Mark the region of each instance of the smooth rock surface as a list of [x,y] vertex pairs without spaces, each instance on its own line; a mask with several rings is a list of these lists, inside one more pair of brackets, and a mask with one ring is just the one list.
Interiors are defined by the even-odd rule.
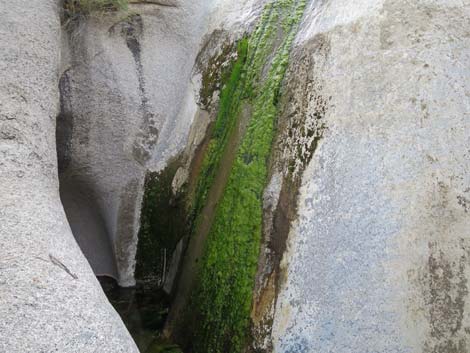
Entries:
[[[69,132],[60,149],[68,149],[63,159],[60,178],[62,199],[75,236],[92,264],[95,273],[116,277],[122,286],[134,286],[135,258],[145,175],[149,171],[160,171],[185,148],[191,126],[196,115],[196,91],[191,81],[193,67],[204,32],[207,27],[208,2],[179,1],[169,4],[142,2],[131,4],[129,14],[111,14],[91,18],[73,30],[63,49],[69,59],[64,64],[62,99],[65,107],[62,131]],[[93,209],[94,218],[86,216],[86,209]],[[77,190],[83,197],[76,197]]]
[[60,39],[59,2],[54,0],[37,0],[25,1],[16,0],[0,2],[0,70],[2,77],[0,81],[0,320],[0,352],[17,353],[57,352],[66,353],[110,352],[137,353],[137,348],[118,315],[107,300],[86,259],[81,252],[71,232],[60,200],[55,139],[55,124],[59,106],[58,82],[59,78]]
[[[290,232],[288,249],[284,256],[284,280],[277,302],[273,331],[274,351],[280,353],[328,352],[337,353],[467,353],[470,349],[470,301],[468,283],[470,276],[470,202],[470,2],[457,0],[357,0],[312,1],[293,50],[290,74],[286,80],[305,84],[326,102],[323,137],[303,176],[298,208],[298,217]],[[307,103],[307,119],[316,120],[316,104]],[[307,71],[308,81],[301,80],[295,72]]]

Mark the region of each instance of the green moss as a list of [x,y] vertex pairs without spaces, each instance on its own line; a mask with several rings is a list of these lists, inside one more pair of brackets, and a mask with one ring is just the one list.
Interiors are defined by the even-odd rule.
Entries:
[[173,195],[172,186],[172,182],[179,165],[178,161],[173,161],[162,171],[158,173],[149,173],[146,178],[144,194],[141,212],[141,216],[140,227],[138,237],[138,246],[136,258],[136,268],[135,275],[137,280],[148,282],[154,282],[157,286],[161,285],[166,273],[172,254],[178,243],[187,232],[187,217],[186,198],[184,190],[177,195]]
[[195,207],[196,214],[201,210],[219,164],[221,156],[240,112],[242,104],[251,104],[253,113],[237,153],[226,188],[217,208],[199,273],[198,287],[192,300],[197,318],[197,325],[193,334],[193,352],[198,353],[240,353],[245,345],[249,321],[253,287],[259,252],[262,222],[262,196],[267,176],[267,163],[270,153],[277,113],[277,100],[288,62],[289,53],[306,0],[277,0],[267,5],[256,29],[248,40],[241,41],[239,45],[239,58],[233,67],[230,79],[222,91],[218,116],[197,188]]
[[[221,86],[229,80],[232,66],[228,64],[232,55],[236,49],[232,43],[224,45],[219,54],[214,56],[209,59],[205,70],[203,71],[202,76],[201,88],[199,93],[201,105],[207,109],[212,101],[212,97],[214,93],[222,88]],[[240,52],[238,52],[239,56]]]
[[205,156],[199,177],[197,182],[196,189],[193,199],[193,218],[197,217],[205,203],[209,189],[213,183],[224,149],[236,123],[242,91],[240,88],[244,80],[243,73],[243,69],[246,62],[247,49],[248,43],[246,38],[239,41],[237,48],[237,58],[232,65],[232,69],[229,75],[225,75],[223,86],[220,96],[219,107],[215,125],[212,131],[211,138]]
[[[159,174],[148,174],[142,210],[137,257],[136,278],[161,283],[165,275],[165,267],[178,241],[186,234],[194,233],[202,220],[201,213],[207,201],[207,197],[221,166],[221,159],[238,125],[238,119],[249,110],[252,114],[237,150],[226,187],[219,201],[195,282],[197,286],[185,311],[191,318],[191,327],[185,327],[191,339],[189,350],[195,353],[240,353],[245,346],[249,322],[253,285],[257,267],[262,227],[262,195],[266,182],[268,161],[275,129],[278,96],[288,62],[289,51],[305,6],[305,0],[273,0],[266,7],[254,32],[237,43],[235,60],[226,69],[221,67],[234,50],[233,46],[226,46],[219,55],[209,62],[209,71],[203,73],[201,96],[207,100],[202,104],[208,104],[214,90],[221,88],[217,118],[211,130],[210,138],[199,174],[190,198],[190,205],[186,205],[186,194],[172,196],[171,183],[178,166],[176,162]],[[170,352],[178,347],[156,344],[152,352]]]

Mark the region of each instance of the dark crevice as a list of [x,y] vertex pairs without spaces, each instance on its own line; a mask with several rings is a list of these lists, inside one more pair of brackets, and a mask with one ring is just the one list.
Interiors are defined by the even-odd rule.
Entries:
[[146,6],[157,6],[161,7],[178,8],[178,5],[174,3],[169,2],[165,2],[155,1],[147,0],[149,1],[133,1],[129,4],[135,5]]
[[158,334],[162,330],[168,314],[169,301],[169,297],[164,291],[156,289],[154,286],[139,282],[137,286],[128,288],[120,287],[115,279],[107,276],[98,276],[100,283],[110,302],[119,314],[135,341],[141,353],[152,353],[161,352],[161,348],[172,348],[167,343],[162,341]]
[[172,281],[177,271],[182,250],[181,244],[186,233],[186,211],[184,190],[175,193],[172,187],[172,182],[181,163],[179,159],[175,159],[163,171],[156,173],[149,172],[146,177],[142,204],[135,273],[136,286],[131,288],[122,288],[111,278],[99,278],[109,300],[121,317],[142,353],[154,353],[161,352],[176,353],[180,352],[178,347],[165,340],[161,335],[168,315],[172,298]]
[[63,173],[67,168],[71,159],[70,153],[71,149],[71,142],[73,131],[73,117],[70,96],[70,86],[69,69],[62,74],[62,75],[59,81],[60,103],[60,112],[56,120],[56,142],[59,174]]

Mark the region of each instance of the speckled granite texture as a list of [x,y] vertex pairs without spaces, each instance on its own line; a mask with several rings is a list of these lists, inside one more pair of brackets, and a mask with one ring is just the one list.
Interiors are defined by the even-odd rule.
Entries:
[[[277,303],[274,326],[274,351],[278,353],[444,353],[470,351],[470,299],[468,293],[470,246],[469,230],[470,170],[470,65],[470,6],[468,1],[436,0],[403,1],[399,0],[358,0],[313,1],[309,9],[292,55],[290,80],[302,82],[295,74],[307,67],[309,83],[326,102],[325,131],[313,158],[304,173],[299,199],[298,220],[293,224],[283,264],[285,278]],[[306,115],[314,118],[314,104]]]

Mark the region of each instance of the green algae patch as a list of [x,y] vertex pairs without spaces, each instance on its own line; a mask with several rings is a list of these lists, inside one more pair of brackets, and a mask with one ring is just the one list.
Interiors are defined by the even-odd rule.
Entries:
[[[222,156],[230,136],[236,124],[239,107],[243,91],[241,88],[244,78],[243,68],[245,67],[248,44],[247,38],[240,40],[237,47],[237,58],[232,64],[230,74],[226,73],[223,79],[224,83],[220,95],[219,108],[215,124],[212,129],[211,136],[197,181],[193,198],[193,209],[192,213],[195,219],[199,215],[206,201],[208,192],[212,184],[219,167]],[[202,77],[212,77],[211,74],[206,74]],[[213,88],[212,83],[207,86]]]
[[198,276],[198,284],[190,304],[195,317],[190,351],[197,353],[237,353],[243,351],[247,341],[247,333],[249,328],[253,286],[257,268],[262,226],[262,196],[268,173],[268,164],[278,111],[277,104],[279,93],[287,66],[290,49],[305,6],[305,1],[279,0],[270,3],[266,6],[257,27],[250,37],[239,44],[239,58],[244,58],[234,65],[230,79],[221,94],[219,113],[209,146],[197,189],[195,206],[196,214],[201,210],[219,165],[221,156],[243,105],[250,104],[252,113],[234,160],[226,187],[216,209],[215,217],[208,235],[204,256],[201,260]]
[[138,237],[138,245],[136,257],[136,265],[135,276],[138,281],[143,281],[148,284],[153,283],[155,287],[161,287],[164,283],[169,267],[171,257],[178,243],[188,231],[187,221],[188,215],[186,204],[186,195],[184,190],[179,191],[175,196],[172,189],[172,182],[179,166],[179,161],[172,161],[163,171],[156,173],[149,173],[146,177],[141,213],[140,227]]

